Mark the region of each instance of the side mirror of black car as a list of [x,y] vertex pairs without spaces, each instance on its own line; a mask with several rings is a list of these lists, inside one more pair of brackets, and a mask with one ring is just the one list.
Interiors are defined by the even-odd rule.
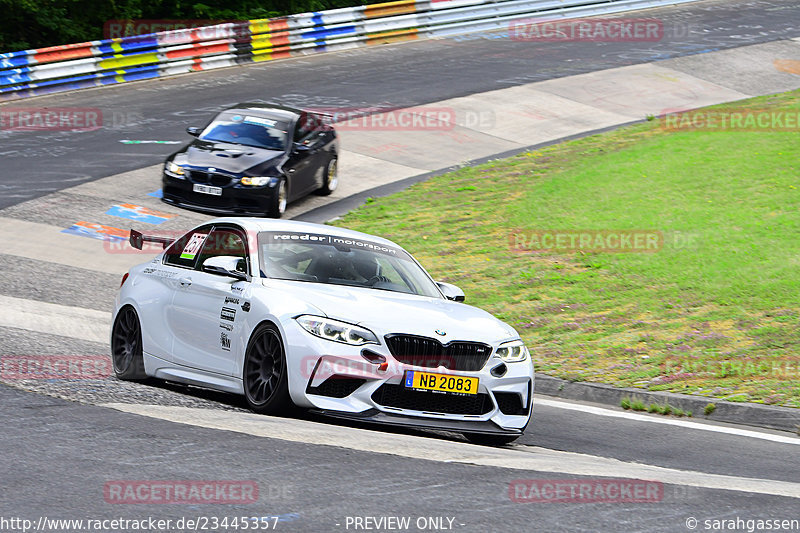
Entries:
[[294,153],[304,153],[310,151],[310,146],[303,143],[294,143],[293,148]]
[[197,127],[191,127],[191,126],[186,128],[186,132],[190,135],[196,137],[201,133],[201,128]]

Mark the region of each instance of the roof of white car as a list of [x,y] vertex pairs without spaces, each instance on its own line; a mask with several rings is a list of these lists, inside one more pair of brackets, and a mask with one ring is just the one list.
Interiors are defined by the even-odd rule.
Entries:
[[260,232],[265,231],[277,231],[306,232],[367,240],[394,246],[398,245],[386,239],[377,236],[343,228],[328,225],[297,221],[252,217],[224,217],[211,220],[205,223],[225,223],[238,225],[248,231]]

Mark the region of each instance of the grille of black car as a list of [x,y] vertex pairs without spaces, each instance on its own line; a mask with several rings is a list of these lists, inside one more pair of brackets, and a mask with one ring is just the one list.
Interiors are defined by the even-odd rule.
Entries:
[[317,387],[307,387],[307,393],[312,394],[336,398],[344,398],[350,395],[367,381],[363,379],[348,378],[338,375],[334,375],[327,379]]
[[178,187],[164,186],[163,191],[165,197],[174,197],[189,204],[204,207],[227,208],[233,209],[238,206],[234,198],[206,194],[182,190]]
[[226,175],[202,171],[193,171],[189,171],[189,177],[192,182],[220,187],[228,185],[231,181],[231,177]]
[[402,363],[421,367],[434,368],[441,366],[452,370],[467,371],[476,371],[481,370],[492,353],[492,348],[485,344],[473,342],[454,341],[444,345],[436,339],[410,335],[387,335],[385,338],[390,351],[395,358]]
[[528,414],[528,407],[522,405],[522,397],[519,393],[507,392],[494,392],[494,396],[500,410],[503,414],[523,416]]
[[488,395],[484,393],[473,395],[460,395],[412,390],[398,384],[384,384],[372,394],[373,401],[382,406],[436,413],[468,415],[482,415],[490,412],[493,408],[492,402]]

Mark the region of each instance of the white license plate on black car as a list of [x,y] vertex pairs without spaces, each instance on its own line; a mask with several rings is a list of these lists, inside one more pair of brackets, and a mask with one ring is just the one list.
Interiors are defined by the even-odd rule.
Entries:
[[193,191],[205,194],[220,196],[222,195],[222,189],[219,187],[210,186],[199,184],[193,184]]

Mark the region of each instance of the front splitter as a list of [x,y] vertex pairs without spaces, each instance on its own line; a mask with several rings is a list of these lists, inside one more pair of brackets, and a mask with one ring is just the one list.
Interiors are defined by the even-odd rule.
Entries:
[[310,412],[329,417],[396,426],[402,426],[408,428],[475,433],[493,435],[522,435],[525,430],[508,430],[497,426],[494,422],[488,421],[441,420],[392,414],[373,409],[358,413],[344,413],[335,411],[316,409],[311,409]]

